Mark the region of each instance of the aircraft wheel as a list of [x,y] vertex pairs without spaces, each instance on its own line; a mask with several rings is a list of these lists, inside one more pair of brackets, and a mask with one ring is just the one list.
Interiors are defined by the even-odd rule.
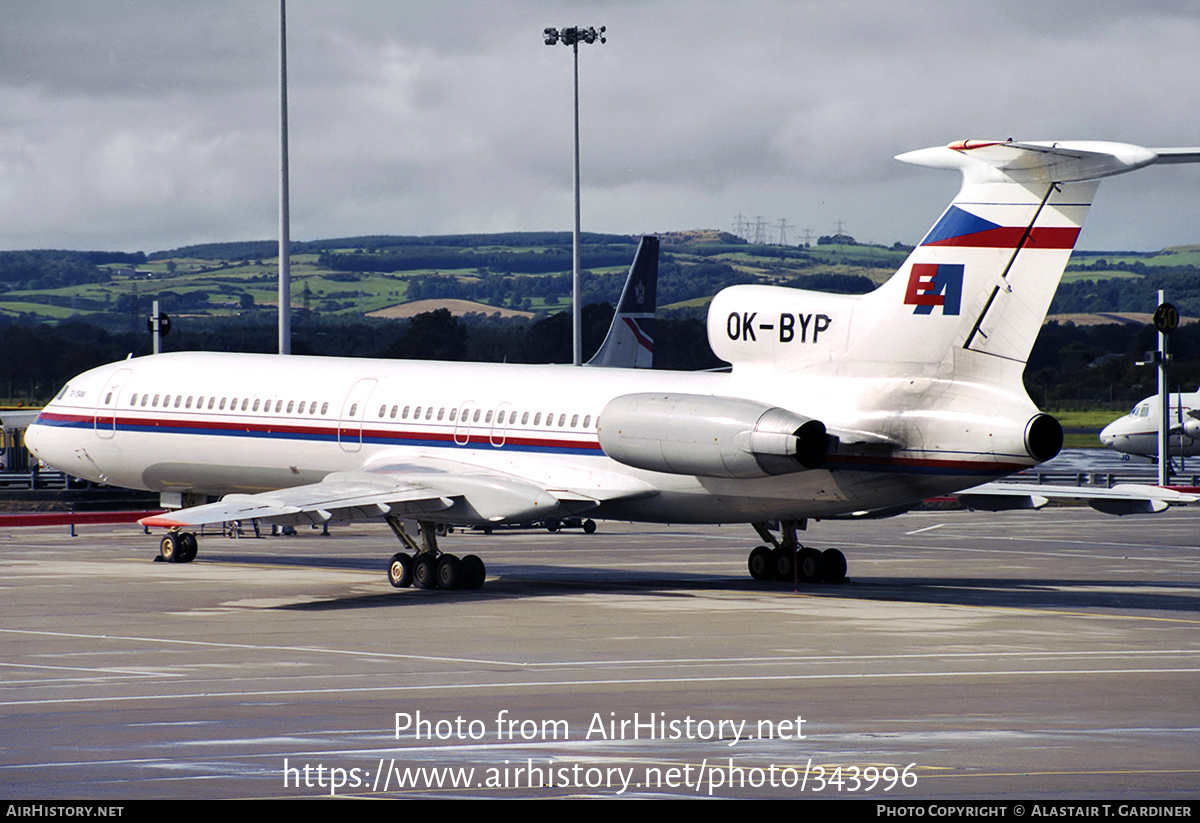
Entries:
[[798,564],[798,577],[804,582],[812,584],[822,579],[823,565],[821,552],[810,548],[800,549],[797,559]]
[[545,522],[546,530],[552,533],[555,533],[559,531],[561,527],[561,522],[556,519],[550,519]]
[[471,590],[477,590],[481,588],[486,578],[486,569],[482,560],[474,554],[462,557],[459,563],[462,579],[461,588]]
[[417,556],[413,562],[413,584],[419,588],[432,589],[437,587],[437,559],[430,553],[422,553]]
[[794,579],[794,571],[796,559],[796,553],[794,549],[784,546],[778,546],[771,551],[771,568],[774,578],[783,581],[790,581]]
[[588,519],[584,521],[582,528],[586,534],[592,534],[597,530],[597,526],[594,520]]
[[168,533],[162,537],[160,544],[159,555],[162,561],[167,562],[178,562],[180,550],[178,535],[175,533]]
[[198,543],[194,533],[186,532],[182,532],[178,534],[178,542],[177,558],[175,562],[182,563],[190,563],[195,559],[198,553]]
[[437,583],[438,588],[450,590],[460,588],[462,581],[462,575],[459,558],[452,554],[443,554],[438,558],[436,567]]
[[835,583],[841,582],[845,579],[847,568],[847,562],[843,553],[839,549],[831,548],[826,550],[822,553],[823,573],[823,578],[826,582]]
[[772,559],[772,550],[763,544],[757,547],[750,552],[748,560],[749,573],[754,580],[765,581],[772,579],[774,566]]
[[396,553],[390,559],[387,572],[389,583],[395,588],[405,588],[411,586],[413,582],[413,561],[410,555],[403,553]]

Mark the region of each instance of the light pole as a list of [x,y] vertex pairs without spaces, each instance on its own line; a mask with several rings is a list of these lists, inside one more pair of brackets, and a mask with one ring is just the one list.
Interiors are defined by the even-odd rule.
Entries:
[[582,320],[580,300],[580,191],[579,102],[578,45],[580,41],[591,44],[596,42],[605,43],[606,39],[603,35],[607,28],[601,25],[600,29],[572,27],[562,29],[546,28],[543,33],[545,45],[554,45],[560,42],[572,47],[574,59],[574,220],[573,243],[573,295],[572,299],[573,321],[573,365],[582,366]]
[[279,86],[280,92],[279,109],[280,165],[279,190],[279,217],[278,344],[280,354],[291,354],[291,320],[290,316],[291,294],[290,271],[290,239],[287,96],[286,19],[286,0],[280,0]]

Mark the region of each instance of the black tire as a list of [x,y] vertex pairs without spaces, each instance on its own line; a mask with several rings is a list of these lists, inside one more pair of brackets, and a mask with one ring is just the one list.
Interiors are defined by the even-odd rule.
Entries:
[[826,550],[822,553],[823,573],[823,579],[830,583],[838,583],[845,580],[847,568],[847,562],[843,553],[834,547]]
[[479,590],[483,585],[486,578],[486,569],[482,560],[474,554],[462,557],[459,563],[462,579],[461,588],[469,590]]
[[771,566],[774,578],[783,581],[794,581],[795,575],[796,551],[790,547],[780,546],[771,550]]
[[823,569],[822,554],[817,550],[809,548],[802,548],[797,555],[797,575],[800,580],[807,583],[819,582],[823,576]]
[[459,559],[453,554],[443,554],[438,558],[436,570],[438,588],[452,590],[460,588],[462,584],[462,574]]
[[198,543],[194,533],[183,532],[178,535],[179,550],[178,548],[176,563],[190,563],[195,559],[198,553]]
[[437,587],[437,559],[430,553],[422,553],[417,556],[413,562],[413,583],[417,588],[432,589]]
[[545,521],[546,530],[552,533],[557,533],[561,527],[561,521],[555,519],[552,519]]
[[592,534],[596,532],[597,526],[594,520],[588,519],[583,522],[582,529],[587,534]]
[[413,582],[413,561],[411,556],[405,553],[395,553],[389,561],[387,572],[389,583],[395,588],[406,588],[411,586]]
[[748,560],[748,569],[752,578],[759,581],[772,580],[774,566],[772,559],[772,549],[762,544],[751,551]]
[[178,562],[180,550],[178,535],[174,533],[166,533],[160,542],[159,555],[162,561],[167,562]]

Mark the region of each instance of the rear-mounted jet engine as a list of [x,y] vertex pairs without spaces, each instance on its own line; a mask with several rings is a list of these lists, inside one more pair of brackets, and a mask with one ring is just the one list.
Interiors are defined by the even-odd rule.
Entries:
[[636,468],[676,474],[732,478],[764,477],[821,468],[830,447],[824,423],[747,399],[698,395],[643,393],[618,396],[608,403],[599,416],[599,443],[606,454],[613,459]]

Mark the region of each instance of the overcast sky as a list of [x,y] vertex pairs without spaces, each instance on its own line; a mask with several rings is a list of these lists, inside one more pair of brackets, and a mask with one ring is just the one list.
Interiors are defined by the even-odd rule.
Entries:
[[[916,243],[957,189],[956,175],[907,166],[890,159],[900,152],[962,138],[1109,139],[1151,146],[1200,146],[1200,0],[1007,0],[998,4],[959,0],[841,2],[689,0],[349,0],[288,2],[293,240],[365,234],[429,234],[571,228],[571,49],[542,45],[543,27],[607,25],[608,44],[581,46],[584,229],[628,234],[696,228],[731,229],[737,214],[788,224],[788,241],[832,232],[839,219],[860,240]],[[159,250],[200,242],[274,238],[277,230],[277,2],[273,0],[0,0],[0,248]],[[1200,167],[1151,168],[1104,183],[1080,245],[1092,249],[1150,249],[1200,241]]]

